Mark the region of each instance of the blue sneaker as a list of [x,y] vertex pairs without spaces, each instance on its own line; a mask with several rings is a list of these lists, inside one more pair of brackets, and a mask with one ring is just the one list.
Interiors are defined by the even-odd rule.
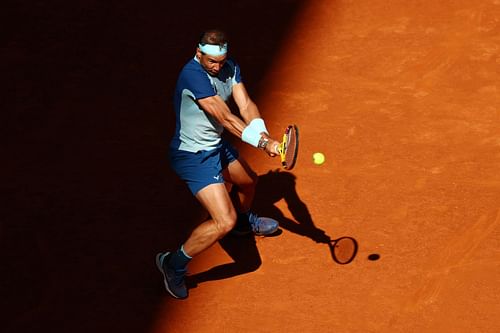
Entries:
[[172,297],[179,299],[184,299],[188,297],[188,290],[185,283],[185,276],[187,272],[187,269],[174,269],[168,266],[167,264],[171,254],[169,251],[164,253],[158,253],[156,257],[156,264],[158,268],[164,277],[164,282],[166,289]]
[[265,236],[270,235],[274,233],[278,230],[279,224],[276,220],[270,218],[264,217],[258,217],[255,213],[250,212],[246,214],[240,214],[237,223],[235,227],[231,232],[233,234],[238,236],[242,236],[247,235],[253,233],[259,236]]
[[273,234],[277,231],[279,227],[279,223],[275,220],[271,218],[265,217],[260,217],[255,214],[251,212],[248,215],[249,222],[251,227],[254,234],[260,236],[267,236]]

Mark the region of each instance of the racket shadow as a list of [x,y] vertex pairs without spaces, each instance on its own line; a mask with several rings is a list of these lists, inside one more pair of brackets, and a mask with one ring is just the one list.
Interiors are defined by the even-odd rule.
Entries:
[[344,265],[351,263],[355,258],[357,254],[358,250],[358,245],[357,241],[353,238],[349,236],[344,236],[334,240],[329,241],[329,247],[332,258],[337,264]]

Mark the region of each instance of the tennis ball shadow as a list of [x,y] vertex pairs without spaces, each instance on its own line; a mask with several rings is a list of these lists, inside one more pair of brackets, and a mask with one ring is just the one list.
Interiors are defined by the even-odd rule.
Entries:
[[370,254],[368,257],[368,260],[372,261],[376,261],[380,259],[380,255],[376,253],[372,253],[374,254]]

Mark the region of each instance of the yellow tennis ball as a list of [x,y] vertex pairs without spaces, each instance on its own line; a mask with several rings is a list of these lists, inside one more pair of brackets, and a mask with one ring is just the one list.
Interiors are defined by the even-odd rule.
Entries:
[[323,153],[317,152],[313,154],[313,160],[314,164],[319,165],[323,164],[325,161],[325,157]]

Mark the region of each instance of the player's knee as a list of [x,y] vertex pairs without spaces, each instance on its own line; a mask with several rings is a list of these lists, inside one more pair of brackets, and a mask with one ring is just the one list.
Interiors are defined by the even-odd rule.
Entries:
[[235,212],[234,211],[232,212],[227,214],[222,218],[217,221],[216,221],[218,229],[219,237],[223,237],[224,236],[228,233],[235,227],[236,223],[237,216]]

